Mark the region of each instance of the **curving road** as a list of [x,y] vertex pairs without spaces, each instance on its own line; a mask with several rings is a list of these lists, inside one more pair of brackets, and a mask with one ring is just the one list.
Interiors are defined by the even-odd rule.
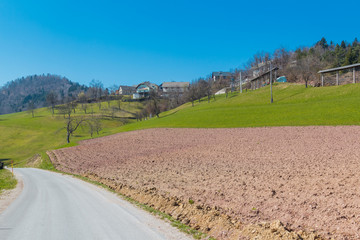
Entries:
[[22,178],[24,183],[24,189],[17,199],[0,215],[0,240],[19,240],[24,239],[28,240],[77,239],[94,239],[139,240],[182,239],[186,240],[191,239],[163,221],[137,208],[113,194],[101,188],[69,176],[37,169],[15,169],[16,174]]

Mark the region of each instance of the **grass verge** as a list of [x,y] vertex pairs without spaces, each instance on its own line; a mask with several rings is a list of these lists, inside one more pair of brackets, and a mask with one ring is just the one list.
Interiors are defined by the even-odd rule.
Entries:
[[2,190],[7,190],[15,188],[17,184],[17,180],[16,179],[9,170],[5,169],[1,169],[0,172],[0,194],[4,191]]

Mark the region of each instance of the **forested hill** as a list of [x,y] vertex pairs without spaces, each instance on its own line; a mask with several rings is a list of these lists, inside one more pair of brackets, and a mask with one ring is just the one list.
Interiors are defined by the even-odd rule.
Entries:
[[73,99],[82,91],[86,91],[87,87],[81,85],[77,83],[72,82],[66,78],[61,76],[48,74],[46,75],[34,75],[20,78],[13,81],[9,82],[4,86],[0,88],[0,114],[4,114],[28,110],[30,108],[38,108],[47,106],[46,96],[50,93],[54,96],[57,102],[59,103]]

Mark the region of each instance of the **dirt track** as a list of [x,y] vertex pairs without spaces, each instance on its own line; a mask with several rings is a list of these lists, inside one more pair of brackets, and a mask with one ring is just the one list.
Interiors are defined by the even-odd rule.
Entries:
[[233,129],[153,129],[123,133],[107,137],[82,142],[79,146],[53,151],[57,158],[53,158],[62,170],[83,175],[91,173],[105,179],[109,179],[133,189],[150,189],[155,187],[160,193],[178,197],[185,202],[191,199],[198,205],[217,206],[225,213],[237,219],[243,224],[257,223],[263,221],[270,222],[278,219],[289,228],[297,230],[303,229],[307,230],[314,229],[325,237],[335,237],[339,239],[359,239],[360,229],[360,126],[340,126],[338,127],[284,127]]

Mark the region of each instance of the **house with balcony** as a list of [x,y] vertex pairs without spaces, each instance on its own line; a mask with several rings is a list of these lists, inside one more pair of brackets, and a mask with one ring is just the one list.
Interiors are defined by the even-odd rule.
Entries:
[[152,91],[156,91],[156,93],[159,89],[159,86],[153,83],[151,83],[147,81],[148,82],[143,82],[136,86],[136,91],[133,95],[133,99],[138,99],[147,98],[150,96],[150,92]]

